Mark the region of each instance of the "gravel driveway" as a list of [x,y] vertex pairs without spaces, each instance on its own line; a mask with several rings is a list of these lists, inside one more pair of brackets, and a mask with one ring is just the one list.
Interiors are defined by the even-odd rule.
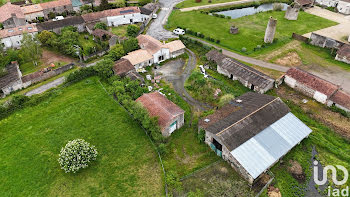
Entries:
[[40,94],[52,88],[54,88],[64,83],[65,79],[65,77],[61,77],[51,82],[41,86],[26,93],[25,92],[25,96],[31,96],[36,94]]
[[193,107],[195,111],[204,111],[212,108],[212,107],[204,103],[202,103],[196,100],[190,96],[184,87],[185,82],[188,78],[195,67],[196,65],[196,58],[195,54],[191,51],[187,50],[187,54],[189,55],[189,59],[187,65],[184,65],[185,62],[181,59],[174,60],[167,63],[156,70],[153,71],[158,74],[162,74],[165,79],[169,82],[172,83],[174,89],[185,101]]
[[146,34],[151,36],[159,40],[166,40],[170,38],[178,38],[178,36],[174,35],[172,32],[165,30],[163,26],[167,23],[167,20],[175,5],[183,1],[184,0],[159,0],[160,7],[161,11],[158,13],[158,17],[152,21],[150,26]]

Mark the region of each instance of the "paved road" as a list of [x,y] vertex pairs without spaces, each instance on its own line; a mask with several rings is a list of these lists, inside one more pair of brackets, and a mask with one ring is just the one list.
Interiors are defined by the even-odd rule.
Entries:
[[[336,40],[343,41],[342,38],[344,37],[348,37],[350,34],[350,16],[346,16],[339,13],[335,13],[325,9],[323,9],[317,6],[314,7],[306,10],[305,12],[333,21],[334,21],[340,24],[333,26],[316,31],[315,32],[315,33],[328,37],[332,38]],[[311,32],[306,34],[303,36],[309,37],[311,36]]]
[[163,74],[164,78],[171,83],[172,83],[174,89],[185,101],[193,107],[195,111],[204,111],[212,108],[212,107],[206,104],[199,102],[189,95],[184,86],[186,81],[195,67],[196,67],[196,57],[195,55],[192,51],[188,50],[185,52],[189,55],[189,59],[186,66],[182,60],[177,60],[171,61],[164,65],[160,68],[156,70],[154,70],[155,73],[159,73]]
[[163,26],[167,23],[167,20],[172,11],[174,6],[179,3],[183,1],[184,0],[159,0],[160,7],[161,10],[158,15],[157,19],[156,19],[152,21],[150,26],[147,31],[146,34],[151,36],[159,40],[166,40],[170,38],[175,38],[179,37],[175,35],[172,32],[165,30]]
[[213,47],[219,50],[223,50],[222,51],[223,54],[233,58],[247,63],[256,65],[262,67],[271,69],[283,72],[286,72],[289,68],[287,67],[271,63],[265,62],[261,60],[256,59],[238,54],[224,49],[222,48],[207,42],[197,38],[191,37],[191,39],[194,39],[205,44]]
[[65,77],[61,77],[51,82],[41,86],[28,92],[23,95],[28,96],[30,96],[43,93],[44,92],[50,89],[58,86],[64,83],[65,79]]
[[217,7],[227,6],[232,5],[236,5],[246,3],[253,2],[256,0],[242,0],[238,1],[235,1],[223,3],[213,4],[205,5],[201,6],[197,6],[193,7],[185,8],[180,9],[180,11],[184,12],[189,11],[204,9],[212,8]]

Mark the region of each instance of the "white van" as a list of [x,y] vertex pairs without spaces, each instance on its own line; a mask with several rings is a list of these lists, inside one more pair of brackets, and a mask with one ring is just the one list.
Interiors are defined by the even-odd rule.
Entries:
[[173,32],[174,34],[179,35],[184,35],[185,34],[185,30],[178,28],[176,29],[174,29]]

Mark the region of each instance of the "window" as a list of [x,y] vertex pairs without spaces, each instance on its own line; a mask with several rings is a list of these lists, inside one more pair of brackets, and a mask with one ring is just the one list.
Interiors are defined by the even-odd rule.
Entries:
[[53,8],[53,12],[54,11],[57,9]]
[[18,29],[21,31],[24,29],[20,28]]
[[31,30],[32,30],[32,27],[29,27],[26,29]]
[[8,32],[14,32],[14,30],[13,29],[9,29]]
[[66,6],[64,6],[64,9],[66,9]]

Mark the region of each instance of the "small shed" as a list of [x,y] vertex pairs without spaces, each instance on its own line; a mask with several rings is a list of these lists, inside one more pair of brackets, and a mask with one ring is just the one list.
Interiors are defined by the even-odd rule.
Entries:
[[252,185],[265,172],[277,162],[293,148],[312,132],[305,124],[292,114],[286,104],[279,98],[267,95],[250,92],[241,96],[227,104],[212,114],[199,121],[199,129],[205,131],[205,143],[208,144],[215,153],[226,161]]
[[329,106],[331,106],[333,105],[339,108],[348,112],[350,112],[350,94],[342,90],[338,90],[335,94],[334,93],[328,101],[327,104]]
[[143,94],[143,95],[136,100],[136,101],[141,103],[148,111],[151,117],[158,117],[158,123],[161,129],[162,135],[166,137],[170,136],[175,130],[181,128],[184,124],[184,115],[185,111],[175,104],[169,100],[164,96],[158,92],[153,92],[151,93]]
[[335,58],[336,60],[344,62],[348,64],[350,64],[350,45],[348,44],[344,44],[337,52],[337,54]]

